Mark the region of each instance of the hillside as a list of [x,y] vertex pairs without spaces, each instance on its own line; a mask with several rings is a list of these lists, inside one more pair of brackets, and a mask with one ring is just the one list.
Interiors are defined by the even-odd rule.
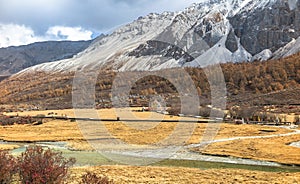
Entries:
[[74,42],[70,41],[49,41],[47,42],[40,42],[22,46],[4,48],[0,48],[0,76],[6,76],[14,74],[26,68],[39,64],[47,62],[51,62],[64,59],[71,58],[78,53],[82,51],[88,47],[92,41],[78,41]]
[[[227,88],[228,101],[228,105],[261,105],[270,104],[279,105],[300,104],[299,96],[300,94],[300,53],[284,59],[261,62],[228,63],[221,65],[224,75]],[[72,87],[74,72],[66,73],[52,73],[40,72],[29,75],[22,74],[13,76],[1,82],[0,97],[2,104],[33,104],[44,108],[53,109],[68,108],[72,107]],[[165,97],[168,105],[175,104],[179,104],[176,88],[168,81],[162,78],[155,76],[156,72],[148,72],[149,76],[137,81],[132,88],[130,93],[134,95],[131,105],[147,105],[148,99],[154,94],[159,94]],[[111,107],[111,89],[116,76],[116,72],[108,70],[99,70],[97,83],[95,87],[96,91],[96,97],[95,101],[97,107]],[[201,68],[185,68],[193,80],[197,89],[200,98],[201,104],[210,104],[210,86],[207,81],[206,75]],[[162,72],[171,72],[173,69],[167,69]],[[131,77],[129,71],[126,76]]]
[[[135,72],[146,72],[148,76],[138,81],[131,91],[131,105],[148,105],[147,99],[153,94],[162,94],[167,100],[166,104],[179,104],[178,94],[174,86],[169,82],[156,76],[156,72],[169,73],[179,68],[184,68],[190,75],[194,82],[198,92],[201,104],[210,104],[211,89],[205,74],[202,68],[220,64],[224,75],[227,88],[227,97],[228,105],[241,104],[255,105],[274,104],[282,105],[287,104],[300,104],[298,96],[300,79],[299,51],[300,27],[299,28],[300,3],[292,4],[288,1],[274,0],[259,1],[255,0],[218,0],[196,3],[180,12],[166,12],[159,14],[151,13],[117,29],[110,34],[98,37],[90,44],[88,48],[71,58],[37,65],[25,69],[1,82],[0,97],[1,103],[30,103],[46,108],[63,108],[72,106],[72,85],[74,74],[79,71],[86,73],[93,71],[99,71],[96,87],[95,102],[97,107],[111,107],[111,90],[114,78],[120,72],[126,72],[124,80],[129,80]],[[180,81],[184,79],[180,78],[175,80]]]

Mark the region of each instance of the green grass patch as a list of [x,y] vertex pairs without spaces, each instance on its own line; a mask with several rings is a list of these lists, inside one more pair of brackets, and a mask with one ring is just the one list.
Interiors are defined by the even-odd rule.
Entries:
[[59,150],[62,151],[63,155],[64,156],[68,158],[72,157],[76,159],[75,167],[76,166],[88,166],[105,165],[115,165],[116,163],[106,158],[100,154],[96,152],[88,151],[77,151],[63,150]]

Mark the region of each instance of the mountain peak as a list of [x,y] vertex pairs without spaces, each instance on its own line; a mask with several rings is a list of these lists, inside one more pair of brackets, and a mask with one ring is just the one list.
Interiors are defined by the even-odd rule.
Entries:
[[[224,62],[233,62],[250,61],[258,59],[265,60],[275,57],[282,56],[286,56],[294,53],[300,51],[297,40],[300,35],[300,14],[298,1],[286,0],[209,0],[199,3],[195,3],[181,11],[175,12],[151,13],[144,17],[140,17],[131,23],[120,27],[110,34],[97,39],[90,47],[76,57],[70,60],[65,60],[47,64],[38,65],[27,70],[28,71],[36,70],[49,71],[74,71],[82,68],[89,69],[102,68],[122,71],[131,70],[158,70],[166,68],[191,66],[196,67],[202,66],[199,61],[209,64]],[[211,58],[208,63],[207,58]]]

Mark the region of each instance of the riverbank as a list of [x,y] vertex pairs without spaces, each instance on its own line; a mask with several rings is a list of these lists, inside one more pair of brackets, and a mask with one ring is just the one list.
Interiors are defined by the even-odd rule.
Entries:
[[[300,153],[299,148],[290,146],[289,143],[300,141],[300,135],[293,135],[295,130],[290,130],[286,128],[278,127],[270,127],[258,125],[245,125],[219,124],[219,129],[213,143],[208,146],[202,153],[211,155],[230,156],[249,159],[271,161],[286,164],[300,164]],[[79,128],[76,122],[57,120],[52,120],[39,125],[22,125],[0,126],[0,139],[6,141],[12,141],[14,144],[0,143],[0,149],[14,149],[18,147],[17,142],[23,143],[46,142],[65,142],[69,150],[84,151],[92,151],[93,147],[86,141]],[[159,123],[155,127],[144,130],[135,129],[133,126],[138,126],[142,127],[146,124],[137,122],[132,125],[128,123],[105,122],[105,127],[115,138],[132,145],[149,145],[157,142],[169,135],[179,123]],[[184,147],[188,148],[192,145],[196,145],[202,140],[202,136],[208,124],[196,124],[194,131]],[[189,155],[185,156],[179,155],[188,160]],[[261,137],[261,139],[249,139],[253,138]],[[283,138],[279,135],[288,135]]]
[[196,148],[193,149],[194,151],[209,155],[226,156],[241,158],[251,159],[276,162],[284,164],[295,165],[300,165],[300,148],[291,145],[290,143],[299,142],[300,138],[300,134],[294,134],[296,135],[282,136],[278,136],[262,138],[248,139],[247,138],[243,139],[225,141],[213,143],[208,146],[205,150],[200,150]]

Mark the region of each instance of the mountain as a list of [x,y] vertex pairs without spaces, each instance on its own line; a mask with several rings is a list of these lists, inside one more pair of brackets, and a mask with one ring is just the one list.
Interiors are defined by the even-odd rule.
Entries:
[[76,54],[82,51],[88,47],[92,41],[78,41],[74,42],[70,41],[49,41],[47,42],[40,42],[27,45],[23,46],[14,47],[0,48],[0,76],[9,75],[16,73],[26,68],[42,63],[55,61],[68,58],[72,58]]
[[[300,3],[283,0],[212,0],[193,5],[179,12],[165,12],[161,14],[152,13],[144,17],[140,17],[131,23],[117,29],[110,34],[96,38],[86,49],[70,58],[52,62],[36,65],[23,70],[7,79],[0,82],[0,104],[26,104],[30,103],[45,108],[72,108],[72,93],[81,90],[89,91],[84,88],[73,89],[73,81],[76,71],[81,70],[88,73],[89,70],[97,70],[99,75],[95,85],[91,89],[96,91],[95,99],[96,107],[111,107],[112,89],[116,75],[120,73],[124,74],[124,81],[130,81],[131,71],[146,71],[149,76],[137,82],[136,86],[132,87],[131,101],[140,105],[145,105],[145,100],[153,94],[166,96],[166,104],[179,104],[176,89],[166,81],[155,78],[155,71],[166,73],[172,71],[174,67],[184,67],[194,82],[202,104],[210,104],[211,87],[202,68],[211,64],[220,63],[227,88],[227,100],[229,105],[263,105],[268,104],[283,105],[300,104],[299,98],[300,80],[300,32],[299,28],[300,14]],[[92,84],[95,76],[88,76],[86,82]],[[182,80],[180,77],[173,80]],[[264,62],[258,60],[269,60]]]
[[39,65],[27,69],[22,72],[35,71],[67,72],[74,71],[81,69],[110,69],[120,71],[145,70],[148,71],[177,67],[202,67],[211,64],[222,62],[235,62],[261,60],[286,57],[300,51],[300,11],[299,13],[300,4],[298,1],[280,0],[208,0],[201,3],[196,3],[180,12],[166,12],[159,14],[152,13],[144,17],[140,17],[131,23],[117,29],[109,35],[97,38],[88,48],[73,58]]
[[[227,91],[227,104],[229,107],[234,105],[261,106],[268,104],[279,106],[286,105],[300,104],[300,53],[298,53],[283,59],[264,61],[233,63],[224,63],[220,65],[222,69]],[[42,109],[57,109],[72,108],[73,103],[72,99],[77,90],[74,86],[74,72],[37,72],[26,75],[15,75],[0,82],[0,104],[29,104],[40,107]],[[131,105],[137,105],[148,106],[151,98],[158,96],[162,96],[168,106],[180,107],[180,101],[177,89],[170,81],[158,76],[163,73],[167,76],[172,76],[179,69],[164,69],[164,70],[144,72],[121,72],[123,81],[129,81],[139,73],[143,73],[146,77],[142,78],[132,85],[129,97]],[[113,85],[118,83],[117,76],[120,72],[108,70],[100,70],[96,81],[94,77],[83,79],[86,83],[94,84],[91,91],[96,90],[93,96],[96,107],[112,107]],[[198,67],[191,67],[183,69],[190,75],[185,75],[181,77],[176,77],[172,79],[179,82],[186,81],[186,77],[190,77],[193,81],[198,92],[201,105],[207,105],[211,103],[211,87],[206,76],[205,70]],[[86,86],[82,85],[80,89],[84,90],[84,94],[89,94]],[[79,100],[85,100],[85,98]]]

